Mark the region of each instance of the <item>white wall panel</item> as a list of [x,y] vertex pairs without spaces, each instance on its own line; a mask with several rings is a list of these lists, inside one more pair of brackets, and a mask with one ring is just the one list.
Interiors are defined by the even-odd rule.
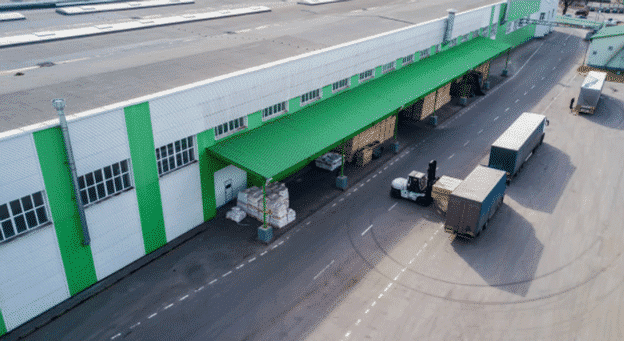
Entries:
[[7,328],[11,330],[66,299],[70,296],[58,243],[53,224],[36,229],[15,239],[0,244],[0,258],[2,262],[2,269],[0,273],[0,306]]
[[144,244],[141,227],[136,194],[135,190],[129,190],[85,208],[85,212],[91,238],[91,248],[98,281],[106,277],[145,255]]
[[2,153],[0,160],[0,205],[44,189],[43,179],[41,175],[39,162],[32,134],[28,134],[6,140],[0,141],[0,149]]
[[175,171],[160,178],[160,187],[163,207],[164,219],[167,241],[169,242],[182,234],[203,223],[203,211],[199,165],[195,163]]
[[72,148],[76,163],[77,172],[79,176],[107,166],[125,159],[130,158],[129,144],[127,134],[123,109],[118,109],[103,114],[92,116],[86,119],[74,120],[68,122],[68,127],[72,144]]
[[205,127],[200,104],[204,99],[202,95],[202,91],[187,91],[175,95],[171,95],[155,99],[150,102],[150,112],[155,148],[189,136],[194,135],[209,128]]
[[489,24],[491,13],[491,6],[487,6],[482,8],[473,10],[468,12],[464,12],[456,15],[453,28],[452,38],[467,34],[482,27],[488,26]]

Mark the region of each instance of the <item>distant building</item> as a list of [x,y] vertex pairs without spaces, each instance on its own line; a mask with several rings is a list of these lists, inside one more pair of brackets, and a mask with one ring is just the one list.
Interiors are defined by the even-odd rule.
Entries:
[[591,37],[591,43],[587,53],[587,65],[600,68],[624,71],[624,26],[614,26],[603,28]]

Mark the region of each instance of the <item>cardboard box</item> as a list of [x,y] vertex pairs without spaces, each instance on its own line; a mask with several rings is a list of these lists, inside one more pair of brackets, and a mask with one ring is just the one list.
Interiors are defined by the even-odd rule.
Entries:
[[434,91],[428,95],[424,98],[423,103],[421,114],[418,120],[422,120],[427,117],[431,115],[435,110],[434,104],[435,100],[436,92]]
[[447,212],[449,198],[451,193],[461,184],[462,180],[454,178],[447,176],[442,176],[439,180],[435,182],[432,188],[432,197],[437,206],[444,212]]
[[450,82],[445,85],[437,90],[437,97],[435,105],[435,110],[437,110],[443,106],[444,105],[450,102],[451,99],[450,90],[452,82]]

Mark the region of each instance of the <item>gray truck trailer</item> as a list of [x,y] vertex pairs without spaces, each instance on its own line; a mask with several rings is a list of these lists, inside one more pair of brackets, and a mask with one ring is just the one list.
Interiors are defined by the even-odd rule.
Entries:
[[590,71],[583,82],[581,86],[576,107],[575,110],[580,113],[594,114],[596,108],[606,79],[606,73],[594,71]]
[[478,165],[468,176],[450,195],[448,205],[446,216],[445,231],[452,234],[467,238],[473,238],[479,235],[482,230],[485,230],[490,219],[503,202],[506,188],[506,175],[504,171]]
[[544,115],[532,113],[523,113],[491,146],[489,161],[489,167],[501,170],[507,172],[507,183],[516,174],[526,160],[542,143],[545,135],[544,131],[548,121]]

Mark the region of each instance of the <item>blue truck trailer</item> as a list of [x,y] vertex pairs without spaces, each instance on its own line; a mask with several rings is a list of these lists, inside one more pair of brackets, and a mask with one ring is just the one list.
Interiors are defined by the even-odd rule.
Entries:
[[478,165],[467,177],[449,196],[448,206],[446,216],[445,231],[452,234],[467,238],[473,238],[479,235],[482,230],[485,230],[490,219],[502,204],[504,198],[506,187],[506,172],[500,170]]
[[523,164],[534,151],[542,144],[545,134],[545,126],[549,123],[544,115],[532,113],[523,113],[491,146],[489,161],[489,167],[505,171],[507,174],[507,181],[508,183],[517,173]]

